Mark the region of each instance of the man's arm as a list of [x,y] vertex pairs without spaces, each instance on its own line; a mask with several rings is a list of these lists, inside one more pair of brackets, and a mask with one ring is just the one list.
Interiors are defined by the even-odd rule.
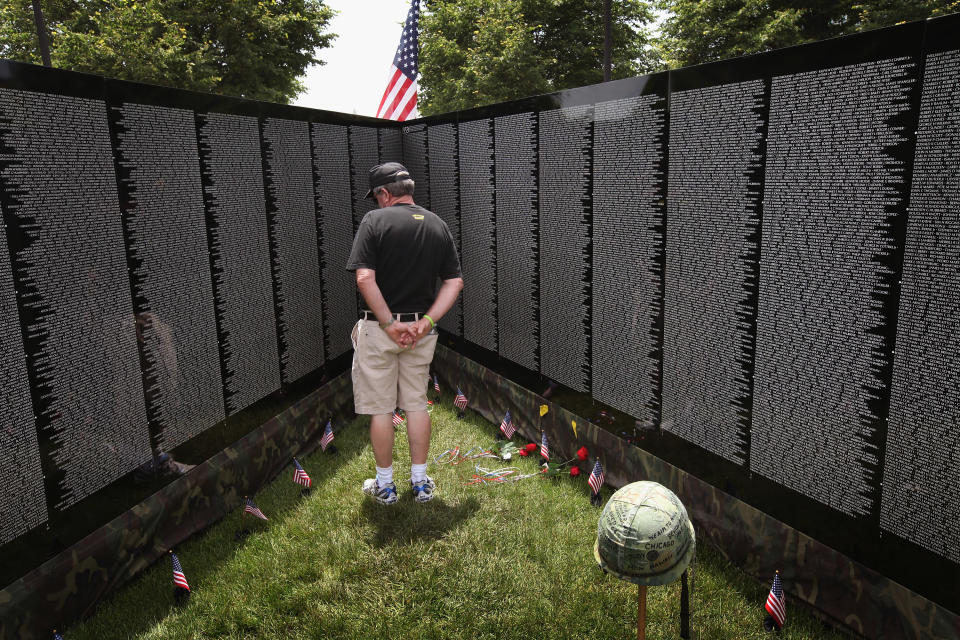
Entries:
[[[375,270],[366,268],[358,268],[356,272],[356,280],[358,289],[366,302],[368,306],[382,326],[389,322],[392,316],[389,308],[376,281]],[[409,324],[396,321],[383,329],[393,341],[402,347],[408,346],[411,340],[408,334]]]
[[[426,314],[435,322],[439,322],[440,318],[444,316],[452,307],[463,288],[464,283],[462,277],[452,278],[453,279],[444,280],[435,300]],[[422,318],[414,326],[414,331],[417,337],[424,335],[430,331],[432,327],[429,320]]]

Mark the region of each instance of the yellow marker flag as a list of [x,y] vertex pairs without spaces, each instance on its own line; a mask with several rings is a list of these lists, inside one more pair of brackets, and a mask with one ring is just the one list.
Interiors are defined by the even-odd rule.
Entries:
[[575,421],[571,421],[572,427],[575,437],[576,438],[577,438],[576,423]]
[[548,405],[544,404],[545,405],[540,405],[540,407],[539,412],[541,417],[547,413],[548,411]]

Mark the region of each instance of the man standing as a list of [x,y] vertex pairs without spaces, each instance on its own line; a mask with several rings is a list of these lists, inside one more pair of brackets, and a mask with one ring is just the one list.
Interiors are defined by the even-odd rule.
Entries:
[[[379,207],[365,215],[357,231],[347,266],[347,270],[356,272],[357,286],[366,303],[366,308],[353,331],[354,354],[352,375],[356,413],[371,416],[370,435],[376,463],[376,477],[363,482],[363,491],[385,505],[397,502],[397,493],[393,478],[393,459],[394,429],[391,417],[397,405],[405,411],[411,460],[411,483],[415,501],[424,502],[433,499],[435,484],[426,473],[431,427],[427,406],[426,385],[437,339],[435,323],[451,308],[463,286],[458,256],[452,236],[445,222],[413,201],[414,183],[404,165],[391,162],[373,167],[369,173],[369,190],[365,196],[375,198]],[[438,277],[443,282],[438,291],[436,285]]]

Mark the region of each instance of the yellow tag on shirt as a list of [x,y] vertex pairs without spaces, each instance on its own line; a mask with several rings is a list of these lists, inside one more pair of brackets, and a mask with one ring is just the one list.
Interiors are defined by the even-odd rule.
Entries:
[[412,217],[417,220],[422,220],[424,219],[424,215],[420,214],[412,214]]

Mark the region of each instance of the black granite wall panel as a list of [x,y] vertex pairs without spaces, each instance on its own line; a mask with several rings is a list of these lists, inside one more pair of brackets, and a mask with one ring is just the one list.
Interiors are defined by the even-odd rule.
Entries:
[[536,114],[528,112],[495,118],[496,221],[497,235],[496,245],[498,324],[498,343],[500,355],[529,369],[538,370],[537,349],[539,329],[537,325],[539,302],[537,294],[537,165]]
[[229,416],[281,388],[276,324],[258,119],[252,117],[215,113],[199,116],[199,139],[213,268],[215,297],[223,363],[225,392]]
[[319,254],[321,262],[322,276],[323,316],[327,346],[326,358],[335,358],[351,350],[350,333],[357,320],[356,288],[354,275],[346,270],[353,239],[352,204],[348,128],[344,125],[313,123],[311,127],[318,235],[320,246]]
[[6,192],[4,213],[16,287],[21,296],[20,311],[36,413],[42,430],[55,445],[51,456],[60,476],[56,509],[67,508],[152,458],[119,203],[105,103],[103,101],[0,88],[2,144],[0,179]]
[[[427,136],[431,210],[446,222],[460,251],[461,264],[463,260],[460,218],[460,191],[459,186],[457,128],[455,124],[446,123],[429,126]],[[438,323],[441,328],[457,336],[463,336],[462,321],[463,298],[462,294],[450,310]]]
[[273,274],[276,291],[278,315],[277,323],[281,348],[281,369],[284,382],[292,382],[322,366],[324,361],[323,320],[311,148],[308,122],[266,118],[263,123],[263,147],[267,185],[267,210],[271,220],[275,259]]
[[125,103],[113,108],[117,160],[128,232],[135,308],[144,360],[148,414],[159,433],[159,445],[168,451],[222,420],[225,413],[207,235],[194,111],[133,103]]
[[596,399],[637,418],[647,425],[659,424],[663,293],[663,266],[666,177],[662,167],[665,151],[665,100],[656,96],[645,96],[598,103],[595,107],[593,203],[593,239],[592,390]]
[[880,519],[882,528],[960,564],[960,437],[960,332],[960,92],[960,50],[931,54],[925,61],[920,118],[911,190],[890,408]]

